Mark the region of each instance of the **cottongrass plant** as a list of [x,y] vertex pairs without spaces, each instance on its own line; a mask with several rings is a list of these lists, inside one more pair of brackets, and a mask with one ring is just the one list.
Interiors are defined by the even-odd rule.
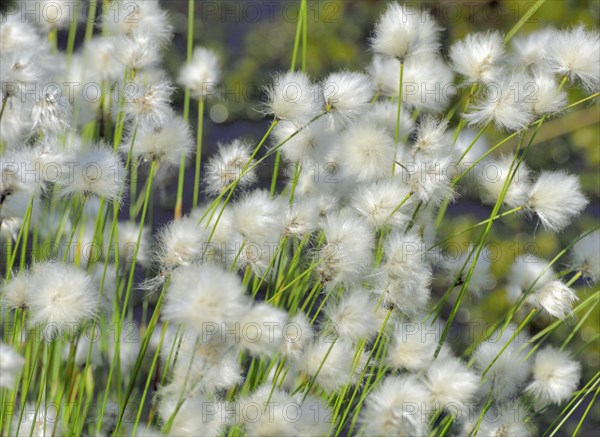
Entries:
[[[517,258],[506,276],[498,275],[486,244],[509,215],[542,227],[536,231],[558,233],[572,226],[589,202],[574,171],[537,169],[526,162],[535,137],[548,121],[599,98],[599,32],[580,26],[565,30],[543,29],[524,37],[515,36],[524,19],[505,35],[497,31],[472,34],[451,45],[446,59],[440,52],[440,27],[428,12],[391,2],[373,28],[371,65],[364,72],[336,71],[319,81],[307,75],[306,41],[308,5],[302,0],[290,71],[275,73],[259,109],[271,123],[261,141],[243,138],[220,144],[215,155],[201,167],[204,102],[221,76],[219,54],[193,44],[194,0],[190,0],[187,59],[176,81],[186,89],[182,116],[170,103],[176,88],[159,63],[174,32],[168,15],[155,0],[76,3],[76,8],[89,14],[85,22],[52,15],[40,23],[1,17],[1,151],[0,214],[3,271],[0,361],[0,435],[484,435],[562,435],[570,418],[574,435],[582,430],[598,395],[599,374],[590,377],[580,355],[597,337],[575,351],[569,346],[600,303],[598,291],[587,291],[600,279],[600,236],[597,226],[569,241],[550,261],[531,255]],[[472,303],[500,298],[494,289],[506,295],[505,315],[491,321],[465,344],[451,340]],[[477,194],[491,209],[489,218],[455,234],[447,232],[447,206],[465,192]],[[179,166],[178,195],[173,221],[159,228],[153,224],[154,186]],[[270,159],[291,164],[293,171],[285,181],[275,170],[269,190],[257,186],[259,173]],[[191,210],[182,190],[194,146],[196,150]],[[475,238],[453,257],[440,249],[469,230]],[[75,83],[71,100],[45,84]],[[198,103],[199,116],[195,139],[189,122],[191,100]],[[85,84],[97,84],[99,99],[81,99]],[[68,29],[67,50],[57,48],[57,30]],[[560,344],[556,332],[567,325],[571,331]],[[498,148],[513,139],[513,149],[500,155]],[[85,26],[84,41],[78,41],[77,26]],[[498,177],[491,178],[482,166],[494,167]],[[430,89],[448,89],[444,95],[432,96]],[[539,0],[525,18],[542,5]]]

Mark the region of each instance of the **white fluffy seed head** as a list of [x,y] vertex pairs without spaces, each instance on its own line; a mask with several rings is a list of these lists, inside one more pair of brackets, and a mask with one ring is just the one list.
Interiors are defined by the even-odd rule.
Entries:
[[529,95],[527,100],[530,104],[531,112],[537,116],[560,112],[566,107],[568,101],[566,92],[559,89],[558,85],[553,75],[549,74],[541,68],[536,68],[532,70],[532,82],[535,86],[534,93]]
[[426,115],[421,119],[419,124],[417,127],[417,135],[413,147],[413,153],[422,152],[428,155],[433,156],[450,149],[451,140],[448,136],[447,131],[448,124],[446,120],[442,120],[430,115]]
[[375,307],[375,303],[369,294],[364,289],[351,292],[347,292],[338,302],[329,305],[326,309],[326,313],[332,325],[332,328],[339,338],[355,343],[361,339],[369,339],[377,333],[377,325],[374,311]]
[[466,366],[460,359],[452,357],[445,357],[433,361],[426,370],[424,382],[428,389],[431,395],[431,401],[437,410],[446,410],[452,413],[460,415],[467,404],[473,401],[480,386],[480,376]]
[[169,21],[168,13],[162,10],[158,0],[145,0],[132,3],[126,0],[117,0],[112,4],[110,13],[103,14],[102,28],[110,34],[125,35],[147,35],[160,44],[166,43],[172,36],[173,28]]
[[[223,418],[222,412],[227,408],[225,403],[217,400],[204,394],[197,394],[192,397],[182,398],[180,403],[180,398],[177,394],[160,397],[158,412],[162,420],[166,423],[174,414],[174,418],[170,427],[169,433],[172,435],[191,437],[200,435],[208,437],[216,437],[220,435],[224,432],[227,423]],[[215,414],[206,414],[207,411],[215,412]],[[139,435],[149,435],[140,433]]]
[[285,332],[284,342],[282,346],[282,355],[298,361],[305,349],[305,348],[311,344],[315,336],[313,327],[310,323],[310,320],[302,313],[298,313],[291,318],[289,323],[286,327]]
[[202,47],[196,47],[193,52],[192,58],[189,64],[184,65],[181,69],[178,81],[182,86],[189,88],[192,96],[197,99],[203,99],[213,91],[220,77],[220,72],[219,59],[216,53],[212,50]]
[[[273,389],[269,383],[260,387],[250,395],[239,400],[240,407],[239,411],[244,413],[235,416],[235,421],[242,424],[246,434],[256,436],[291,436],[299,433],[299,422],[287,419],[286,410],[299,409],[300,405],[283,390]],[[267,409],[270,411],[270,415],[264,414]]]
[[24,269],[13,275],[11,275],[10,281],[4,282],[3,287],[2,304],[7,306],[11,309],[25,309],[28,305],[28,290],[31,286],[29,271]]
[[311,198],[303,199],[293,203],[289,208],[285,220],[285,231],[286,235],[296,236],[301,238],[306,235],[311,233],[317,229],[319,224],[319,211],[317,201],[317,199]]
[[515,63],[522,68],[541,67],[547,67],[548,56],[547,51],[551,41],[555,38],[558,32],[556,29],[548,27],[543,29],[532,32],[524,36],[517,36],[511,40],[514,51],[513,55]]
[[70,171],[64,173],[63,178],[58,185],[62,196],[70,196],[76,194],[84,196],[93,195],[103,198],[110,202],[119,202],[123,187],[126,179],[124,165],[120,157],[105,145],[97,144],[88,149],[77,152],[73,157],[73,161],[65,164]]
[[113,40],[113,57],[128,70],[136,71],[146,69],[150,69],[157,66],[160,61],[160,56],[159,51],[160,47],[156,40],[146,35],[133,34],[135,35],[120,36]]
[[[205,330],[199,332],[195,330],[187,329],[172,342],[163,343],[161,355],[173,368],[171,383],[161,388],[161,392],[166,395],[187,396],[193,396],[200,393],[213,394],[217,391],[227,389],[243,381],[241,367],[238,361],[239,355],[239,349],[231,342],[234,338],[235,327],[231,325],[220,326],[210,323],[205,325]],[[176,354],[174,351],[173,343],[179,348]],[[226,329],[230,333],[228,337],[225,335]]]
[[232,323],[238,321],[245,310],[243,295],[244,291],[237,275],[226,271],[222,267],[209,264],[181,267],[173,272],[168,289],[168,293],[162,313],[163,319],[204,332],[208,323],[217,326],[219,330],[223,328],[225,323]]
[[36,28],[32,24],[22,20],[19,14],[13,15],[3,15],[0,25],[0,51],[3,55],[7,54],[11,54],[15,52],[27,50],[40,45],[42,42]]
[[424,244],[421,238],[413,233],[405,234],[401,231],[392,233],[385,243],[384,249],[385,257],[381,267],[380,289],[384,296],[385,301],[393,305],[403,313],[413,315],[423,309],[430,299],[430,286],[432,278],[432,268],[425,258]]
[[101,37],[95,37],[85,44],[83,56],[81,60],[81,67],[82,71],[75,71],[74,74],[83,75],[89,74],[101,81],[114,82],[123,79],[125,67],[117,58],[115,54],[115,44],[118,44],[118,37],[106,36]]
[[45,93],[37,97],[36,102],[33,107],[31,115],[33,122],[32,130],[43,136],[51,137],[60,133],[68,129],[71,115],[71,107],[67,98],[61,96],[61,89],[49,88]]
[[298,126],[291,121],[282,120],[277,124],[272,133],[272,145],[280,150],[283,157],[288,160],[295,163],[300,163],[307,162],[311,163],[319,160],[322,153],[323,145],[327,143],[329,138],[332,134],[328,128],[326,118],[321,118],[304,127]]
[[547,346],[535,354],[535,361],[533,365],[533,381],[526,387],[526,392],[532,394],[536,401],[541,407],[550,404],[560,404],[571,397],[573,393],[577,388],[581,375],[581,364],[571,358],[569,353],[550,346]]
[[522,385],[528,378],[531,364],[529,360],[523,361],[529,352],[529,338],[525,333],[521,332],[515,336],[515,331],[517,327],[511,324],[501,333],[497,331],[477,347],[473,355],[476,370],[481,374],[487,370],[485,376],[486,382],[482,388],[484,393],[488,393],[492,388],[497,400],[503,400],[511,397],[519,391]]
[[512,176],[512,180],[504,196],[503,203],[512,208],[518,207],[526,205],[529,198],[529,193],[531,189],[531,170],[523,163],[516,168],[517,161],[513,164],[514,159],[513,155],[505,155],[496,160],[486,162],[481,171],[477,176],[478,183],[482,190],[482,198],[485,203],[494,204],[499,198],[503,190],[504,185],[509,177]]
[[524,75],[510,75],[502,78],[498,83],[494,83],[494,86],[488,86],[483,94],[483,98],[469,107],[471,112],[464,114],[465,119],[471,124],[476,125],[484,125],[492,123],[500,130],[516,131],[528,125],[532,120],[532,115],[530,111],[530,106],[525,100],[526,93],[523,88],[532,81]]
[[435,52],[440,47],[438,42],[440,29],[434,19],[428,12],[394,2],[389,4],[387,9],[380,17],[375,27],[374,36],[371,40],[371,45],[374,51],[403,61],[409,57],[420,53]]
[[361,420],[364,426],[365,435],[389,436],[408,435],[422,436],[429,434],[427,416],[430,394],[426,387],[413,374],[403,376],[389,376],[383,380],[379,388],[368,396]]
[[455,194],[451,183],[452,179],[449,169],[455,168],[452,158],[450,154],[446,156],[437,155],[433,157],[423,153],[411,154],[406,150],[400,150],[396,156],[396,164],[395,173],[399,179],[403,181],[416,196],[421,201],[435,205],[439,205],[444,200],[452,199]]
[[415,372],[426,368],[432,360],[436,349],[440,331],[437,325],[432,326],[424,322],[399,322],[395,325],[386,361],[392,368],[400,370],[404,369]]
[[176,116],[170,116],[164,123],[159,126],[140,126],[135,133],[131,131],[120,148],[122,154],[127,155],[131,149],[132,158],[138,160],[149,162],[154,160],[163,165],[172,166],[178,166],[180,162],[182,154],[187,155],[191,153],[194,144],[191,131],[188,124],[182,117]]
[[536,291],[535,299],[539,305],[551,315],[556,318],[563,319],[572,312],[573,305],[578,299],[574,291],[564,283],[558,280],[554,280],[545,284]]
[[12,390],[17,379],[19,373],[25,362],[24,358],[22,357],[7,344],[2,342],[0,345],[0,387],[5,389]]
[[467,35],[465,39],[454,43],[450,49],[449,55],[452,63],[452,68],[466,79],[467,82],[476,83],[489,83],[498,79],[502,72],[502,66],[505,51],[503,37],[499,32],[488,32],[486,33],[476,33]]
[[327,392],[334,392],[340,390],[344,385],[352,383],[354,379],[353,361],[351,358],[355,353],[353,346],[347,341],[340,340],[330,335],[320,335],[321,338],[309,345],[305,350],[298,364],[299,368],[309,376],[316,377],[315,382]]
[[596,92],[600,87],[600,33],[596,30],[587,31],[583,25],[570,29],[557,32],[549,42],[548,50],[547,50],[550,66],[555,73],[562,76],[566,76],[573,81],[578,80],[586,91],[590,93]]
[[271,198],[268,191],[264,190],[254,190],[243,197],[233,204],[233,210],[234,225],[237,231],[248,241],[256,243],[261,242],[273,242],[278,241],[284,230],[284,217],[285,211],[280,198]]
[[336,162],[340,164],[340,172],[342,176],[362,182],[379,180],[391,175],[395,150],[393,138],[384,130],[368,124],[361,123],[352,125],[347,129],[334,147],[333,153]]
[[252,151],[250,143],[241,139],[237,139],[228,144],[219,144],[217,153],[210,158],[205,167],[204,175],[206,192],[213,195],[219,195],[233,183],[237,181],[237,187],[242,188],[249,186],[256,182],[257,178],[256,170],[251,168],[254,162],[251,158]]
[[27,290],[28,312],[29,318],[28,322],[31,327],[43,327],[44,334],[59,335],[80,326],[85,322],[93,318],[96,313],[99,301],[97,291],[89,276],[83,271],[73,265],[61,264],[54,262],[45,262],[34,265],[31,275],[31,287]]
[[343,127],[356,120],[368,107],[374,94],[374,88],[368,76],[362,73],[342,71],[337,73],[330,74],[322,83],[322,87],[324,100],[328,113],[327,117],[329,121],[330,126],[336,129]]
[[374,244],[373,235],[368,225],[359,219],[336,214],[328,216],[323,225],[323,229],[327,243],[318,251],[319,263],[317,268],[321,281],[331,286],[339,284],[344,284],[348,286],[357,285],[371,268],[373,260],[373,250]]
[[318,87],[312,84],[306,73],[289,71],[275,76],[272,85],[266,88],[267,100],[264,110],[266,114],[272,115],[278,119],[290,121],[299,127],[303,126],[313,118],[322,112],[322,102]]
[[570,265],[574,270],[581,271],[584,277],[588,279],[593,283],[597,282],[600,278],[600,230],[596,230],[576,242],[571,250],[570,259]]
[[[422,112],[442,113],[450,104],[456,93],[456,88],[454,84],[454,73],[439,55],[423,54],[409,58],[405,63],[404,68],[402,86],[402,103],[410,110],[415,109]],[[397,99],[399,95],[399,86],[400,64],[398,60],[381,56],[375,56],[369,68],[369,72],[378,88],[383,95],[390,96]]]
[[[397,103],[386,101],[377,101],[370,107],[365,115],[365,122],[373,125],[379,128],[384,128],[390,137],[394,137],[395,135],[397,120]],[[408,110],[402,105],[400,115],[400,123],[399,130],[400,138],[407,138],[414,130],[415,124]]]
[[167,80],[159,80],[158,82],[146,83],[139,81],[134,82],[134,91],[127,101],[125,108],[125,112],[128,118],[139,129],[158,129],[169,120],[174,119],[171,104],[171,95],[174,88]]
[[273,356],[282,348],[286,331],[286,327],[289,317],[287,312],[266,303],[256,303],[245,310],[237,323],[241,332],[240,339],[241,339],[240,346],[251,354],[258,357]]
[[158,234],[154,258],[158,266],[162,273],[169,272],[180,266],[186,266],[199,262],[202,258],[204,249],[203,244],[205,236],[203,231],[203,227],[199,226],[194,218],[188,217],[185,217],[167,224]]
[[406,199],[409,194],[409,189],[397,179],[387,179],[380,181],[374,182],[359,186],[354,193],[352,197],[352,206],[366,221],[372,228],[376,229],[386,225],[392,226],[394,228],[399,228],[410,221],[412,211],[411,207],[413,203],[410,198]]
[[519,256],[512,265],[508,278],[507,291],[510,301],[513,302],[520,298],[522,294],[530,290],[535,291],[552,281],[554,276],[554,269],[549,265],[548,261],[538,258],[531,254],[526,253]]
[[468,424],[465,434],[469,434],[476,427],[478,422],[477,417],[483,416],[476,435],[487,436],[507,436],[532,437],[537,435],[535,426],[529,416],[533,415],[527,407],[518,401],[510,401],[494,403],[487,413],[476,412],[473,416],[476,419]]
[[530,210],[536,213],[545,228],[552,232],[558,232],[570,224],[574,218],[580,214],[589,202],[582,192],[580,183],[577,176],[567,174],[561,171],[544,171],[539,176],[531,190],[527,205]]

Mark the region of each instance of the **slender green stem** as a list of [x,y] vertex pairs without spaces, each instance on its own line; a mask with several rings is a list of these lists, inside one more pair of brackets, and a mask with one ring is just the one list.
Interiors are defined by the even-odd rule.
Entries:
[[195,171],[193,193],[193,208],[195,208],[198,204],[199,195],[201,179],[201,172],[202,150],[203,130],[204,108],[204,100],[205,99],[201,98],[198,103],[198,116],[197,129],[196,152]]
[[395,143],[398,144],[400,137],[400,124],[402,103],[403,93],[403,87],[404,65],[405,65],[403,61],[400,61],[399,74],[398,91],[397,114],[396,118],[395,137]]
[[508,43],[525,23],[530,19],[545,2],[545,0],[539,0],[534,3],[513,27],[509,30],[505,36],[504,41],[506,43]]

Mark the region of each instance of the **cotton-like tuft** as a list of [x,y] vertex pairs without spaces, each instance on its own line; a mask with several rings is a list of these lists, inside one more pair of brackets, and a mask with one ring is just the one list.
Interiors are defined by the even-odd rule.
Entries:
[[409,189],[396,178],[374,182],[359,186],[354,193],[351,205],[366,221],[367,223],[375,229],[388,225],[394,228],[399,228],[408,223],[412,214],[412,203],[410,197],[406,200],[410,193]]
[[541,222],[546,229],[552,232],[559,232],[567,226],[581,213],[588,203],[582,191],[578,177],[574,175],[570,175],[561,171],[544,171],[539,176],[531,190],[527,205],[530,210],[536,213]]
[[564,283],[558,280],[554,280],[543,285],[543,286],[536,290],[535,299],[538,304],[551,315],[556,318],[563,319],[572,312],[573,305],[578,299],[574,291]]
[[125,172],[124,165],[119,156],[106,146],[98,144],[87,150],[83,150],[75,154],[73,161],[65,163],[65,168],[68,168],[69,172],[64,171],[63,177],[59,184],[61,196],[68,196],[78,194],[83,196],[94,195],[105,199],[110,202],[120,202],[125,179]]
[[325,104],[327,109],[330,126],[336,129],[341,128],[358,119],[361,114],[367,109],[374,94],[374,88],[368,76],[362,73],[350,72],[340,72],[329,75],[321,84]]
[[336,160],[340,165],[339,170],[342,176],[356,180],[360,182],[379,180],[391,175],[395,153],[393,138],[384,130],[371,125],[361,123],[349,127],[338,141],[333,151]]
[[381,265],[380,287],[376,290],[380,289],[384,296],[385,301],[392,304],[404,314],[413,315],[423,309],[430,299],[430,286],[432,278],[432,269],[426,258],[424,243],[420,237],[413,233],[404,234],[400,231],[391,234],[384,244],[385,257]]
[[477,181],[482,190],[483,202],[494,205],[499,199],[505,184],[510,176],[512,179],[504,196],[503,203],[510,208],[514,208],[526,205],[529,198],[532,182],[531,172],[525,163],[521,163],[517,168],[518,160],[514,160],[514,155],[505,155],[496,160],[491,160],[483,164],[480,172],[477,176]]
[[600,278],[600,230],[596,230],[582,238],[573,245],[570,256],[570,264],[572,268],[578,271],[581,271],[584,277],[589,279],[593,283],[597,282]]
[[363,414],[361,420],[364,426],[365,435],[389,436],[408,435],[420,436],[429,434],[428,425],[428,418],[430,393],[425,386],[413,375],[389,376],[382,381],[378,389],[373,392],[367,397]]
[[121,36],[115,39],[113,43],[113,55],[116,60],[124,66],[127,71],[135,71],[154,68],[159,64],[160,60],[159,49],[159,45],[154,38],[144,34],[131,34],[133,35]]
[[525,100],[526,95],[521,88],[532,81],[527,76],[521,75],[504,76],[498,83],[488,84],[481,98],[470,106],[468,113],[464,114],[465,119],[471,124],[478,125],[486,125],[492,123],[500,130],[516,131],[521,129],[528,125],[532,120],[532,116],[529,105]]
[[[355,373],[361,374],[362,369],[353,369],[353,359],[355,352],[354,348],[349,342],[338,339],[332,336],[321,335],[319,339],[308,346],[300,359],[299,368],[308,375],[314,378],[316,383],[328,392],[335,392],[341,389],[345,385],[355,382]],[[367,353],[363,351],[362,354]]]
[[251,168],[254,162],[251,158],[252,151],[249,143],[241,139],[237,139],[229,144],[219,144],[218,151],[209,160],[205,166],[205,176],[206,192],[215,195],[221,194],[225,189],[230,188],[231,184],[237,181],[237,187],[244,188],[256,182],[257,178],[256,170]]
[[161,229],[157,237],[155,253],[154,258],[160,269],[164,272],[168,272],[180,266],[187,266],[199,262],[203,256],[203,251],[207,248],[203,244],[205,236],[202,227],[197,224],[197,221],[189,217],[185,217],[171,222]]
[[318,87],[312,84],[306,73],[287,71],[289,72],[279,74],[274,77],[272,85],[266,88],[267,97],[268,99],[265,109],[266,113],[272,115],[280,120],[287,120],[301,127],[322,112],[322,101],[320,96]]
[[203,99],[215,91],[215,88],[220,77],[220,69],[218,56],[214,51],[203,47],[196,47],[193,52],[192,58],[190,63],[183,66],[180,72],[178,82],[185,87],[189,88],[192,96],[197,99]]
[[[518,333],[515,338],[510,340],[515,334],[516,326],[510,324],[503,332],[497,331],[491,335],[489,339],[480,344],[473,354],[476,369],[481,375],[489,367],[485,376],[486,382],[482,389],[485,394],[492,388],[497,400],[504,400],[513,396],[518,392],[529,376],[531,363],[524,360],[529,351],[529,337],[523,332]],[[504,351],[500,353],[504,347]]]
[[452,62],[452,68],[466,79],[467,82],[474,83],[489,83],[498,80],[502,73],[502,65],[504,61],[504,53],[505,51],[503,37],[499,32],[488,32],[486,33],[476,33],[467,35],[465,39],[457,42],[451,46],[449,55]]
[[133,83],[134,88],[132,93],[128,97],[125,112],[129,120],[131,120],[136,128],[160,130],[161,126],[174,119],[171,104],[171,94],[173,90],[171,83],[166,80],[161,80],[154,83],[146,84],[141,81],[137,81]]
[[225,323],[233,323],[239,320],[245,310],[243,295],[244,291],[237,276],[216,265],[205,264],[205,265],[181,267],[172,274],[167,293],[167,297],[162,312],[162,318],[203,332],[209,324],[213,325],[219,330],[225,329]]
[[[534,94],[528,93],[527,100],[530,104],[531,112],[538,117],[545,114],[558,113],[564,109],[567,105],[568,99],[565,91],[559,90],[559,86],[554,77],[554,76],[541,69],[537,68],[533,70],[532,75],[534,90]],[[530,89],[531,85],[527,83],[526,88]]]
[[348,218],[337,215],[332,215],[326,218],[323,228],[327,243],[318,251],[318,271],[322,281],[332,286],[337,284],[354,285],[359,283],[363,276],[370,270],[373,260],[373,255],[372,251],[374,246],[373,236],[369,227],[361,219]]
[[386,10],[380,17],[375,26],[374,36],[371,40],[371,45],[374,51],[403,61],[409,57],[417,54],[437,51],[439,46],[439,33],[440,29],[434,19],[428,12],[394,2],[389,4]]
[[444,120],[437,119],[436,117],[430,116],[424,116],[417,127],[417,132],[415,141],[413,145],[413,153],[421,152],[427,155],[432,156],[446,152],[450,149],[451,140],[448,135],[447,132],[448,123]]
[[556,33],[549,41],[547,52],[550,66],[555,73],[561,76],[566,76],[572,81],[578,80],[586,91],[589,93],[597,92],[600,87],[600,33],[596,30],[586,30],[583,24],[568,30],[563,30]]
[[[386,101],[376,101],[370,108],[366,114],[366,123],[371,124],[377,127],[385,129],[389,136],[394,137],[395,135],[397,120],[397,103]],[[400,119],[400,138],[407,137],[412,133],[415,127],[415,123],[406,107],[401,106]]]
[[112,4],[109,13],[103,14],[102,28],[109,33],[120,35],[147,35],[159,44],[163,44],[171,39],[173,28],[169,21],[168,13],[160,8],[159,0],[145,0],[133,2],[126,0],[117,0]]
[[545,285],[552,281],[554,276],[554,269],[549,265],[548,261],[539,258],[529,253],[525,253],[518,256],[512,266],[508,278],[507,291],[510,302],[513,302],[520,298],[522,293],[534,291],[538,290]]
[[3,287],[2,304],[7,306],[12,309],[25,309],[28,305],[28,293],[31,286],[29,271],[24,269],[14,274],[12,274],[10,280],[4,282]]
[[394,326],[393,334],[386,361],[392,368],[400,370],[404,369],[415,372],[426,368],[432,360],[436,349],[440,331],[438,325],[430,325],[425,322],[399,322]]
[[25,359],[18,354],[11,346],[2,342],[0,345],[0,387],[12,391],[17,380],[18,375],[25,363]]
[[27,292],[29,326],[33,328],[39,328],[43,330],[44,335],[50,335],[53,339],[57,335],[61,335],[65,332],[72,333],[84,323],[92,319],[96,314],[99,301],[97,289],[88,275],[76,266],[49,261],[36,264],[31,273],[31,285]]
[[178,166],[182,155],[190,155],[194,145],[191,131],[189,125],[182,117],[176,116],[170,116],[164,123],[159,126],[139,126],[137,130],[131,131],[120,148],[121,152],[126,156],[131,152],[132,158],[139,160],[150,162],[154,160],[164,165],[171,166]]
[[170,429],[170,435],[185,436],[191,437],[200,435],[208,437],[217,437],[224,432],[227,422],[223,419],[225,415],[226,404],[216,399],[202,394],[199,394],[192,397],[183,398],[180,403],[178,395],[165,396],[160,399],[158,411],[160,416],[165,423],[175,414]]
[[577,388],[581,375],[581,364],[571,358],[570,354],[551,346],[547,346],[535,354],[535,360],[533,366],[533,379],[526,389],[542,406],[549,404],[555,404],[559,405],[570,398]]
[[240,328],[240,346],[256,356],[273,356],[282,348],[287,329],[288,318],[288,312],[265,303],[255,303],[242,314],[239,320],[235,325],[236,329]]
[[333,330],[339,338],[355,343],[362,339],[369,339],[377,333],[377,326],[374,311],[376,303],[366,291],[361,290],[351,292],[347,292],[336,304],[330,304],[326,311],[326,313],[332,325]]
[[445,410],[459,417],[463,414],[467,412],[466,407],[474,400],[480,385],[480,377],[473,370],[468,368],[460,359],[452,357],[435,359],[426,370],[424,382],[429,390],[431,397],[431,401],[435,406],[436,409]]

